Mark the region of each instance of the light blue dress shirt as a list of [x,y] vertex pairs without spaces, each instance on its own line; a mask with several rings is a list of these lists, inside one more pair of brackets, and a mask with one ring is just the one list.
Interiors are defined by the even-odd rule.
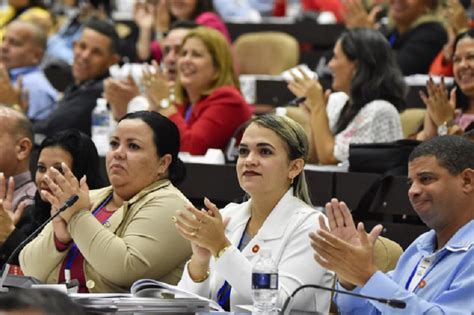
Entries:
[[[376,272],[362,288],[357,288],[352,292],[378,297],[402,300],[406,302],[406,309],[396,309],[380,303],[357,298],[341,294],[334,296],[341,314],[461,314],[472,314],[474,310],[474,219],[460,229],[441,250],[434,252],[436,240],[435,232],[432,230],[421,235],[411,244],[400,258],[395,269],[387,274]],[[427,256],[434,257],[433,261],[423,277],[424,285],[415,287],[414,292],[407,291],[419,262]],[[338,289],[344,289],[340,285]]]
[[21,76],[23,88],[28,90],[28,100],[29,104],[27,116],[32,120],[46,119],[55,108],[55,106],[58,96],[58,92],[51,84],[39,66],[29,66],[27,67],[22,67],[11,69],[9,71],[12,84],[16,84],[17,79]]

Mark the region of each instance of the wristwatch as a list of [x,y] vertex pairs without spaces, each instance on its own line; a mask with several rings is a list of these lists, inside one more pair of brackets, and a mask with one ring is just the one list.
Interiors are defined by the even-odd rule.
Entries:
[[442,123],[442,124],[438,126],[437,131],[438,135],[441,136],[448,135],[449,128],[454,125],[454,124],[453,120],[449,120],[451,121],[446,121]]
[[158,106],[162,109],[168,108],[170,105],[170,100],[167,98],[162,99],[160,102],[160,106]]

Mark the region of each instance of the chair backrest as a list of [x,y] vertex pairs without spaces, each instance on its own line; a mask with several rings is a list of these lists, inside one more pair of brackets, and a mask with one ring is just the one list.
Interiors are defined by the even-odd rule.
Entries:
[[283,32],[253,32],[240,35],[234,42],[235,52],[241,74],[262,74],[277,75],[284,71],[297,65],[299,60],[299,46],[297,40],[292,36]]
[[418,108],[409,108],[405,110],[400,114],[400,116],[402,129],[404,137],[405,138],[416,133],[419,129],[423,122],[426,110]]

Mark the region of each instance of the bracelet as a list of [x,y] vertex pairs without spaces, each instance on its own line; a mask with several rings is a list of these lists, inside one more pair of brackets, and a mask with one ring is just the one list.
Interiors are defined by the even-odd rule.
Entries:
[[228,245],[222,248],[222,249],[218,251],[216,255],[214,256],[216,261],[223,255],[230,246],[231,245]]
[[188,274],[193,282],[196,283],[201,283],[205,281],[209,277],[210,273],[209,267],[208,270],[207,268],[206,274],[202,277],[198,279],[193,279],[190,273],[189,266],[189,262],[190,264],[191,259],[190,259],[187,264],[188,264]]

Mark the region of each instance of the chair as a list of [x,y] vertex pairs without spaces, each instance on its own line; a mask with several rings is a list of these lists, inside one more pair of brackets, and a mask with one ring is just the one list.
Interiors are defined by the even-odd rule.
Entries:
[[235,53],[241,74],[259,74],[278,75],[282,72],[297,65],[299,60],[299,46],[297,40],[292,36],[286,33],[280,32],[253,32],[240,35],[234,42]]
[[413,134],[417,133],[423,122],[426,110],[417,108],[409,108],[405,110],[400,114],[402,130],[405,139],[406,138]]

